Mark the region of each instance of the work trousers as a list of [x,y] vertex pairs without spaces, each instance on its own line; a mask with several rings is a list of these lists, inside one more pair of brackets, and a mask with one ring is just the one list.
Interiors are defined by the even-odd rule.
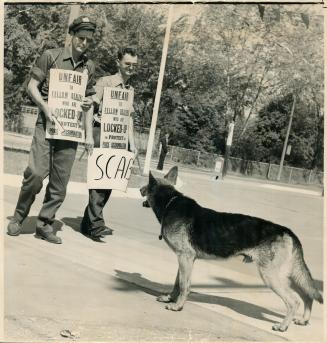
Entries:
[[[82,221],[82,225],[85,225],[87,230],[91,230],[99,228],[104,226],[105,222],[103,216],[103,209],[108,201],[112,191],[111,189],[89,189],[89,200],[84,212],[84,216]],[[99,125],[93,128],[94,147],[96,148],[100,147],[100,135],[101,129]]]
[[46,139],[45,120],[40,121],[38,120],[35,129],[30,152],[28,166],[24,172],[24,177],[14,216],[21,223],[28,215],[36,196],[42,189],[44,179],[49,175],[49,182],[47,186],[42,208],[39,213],[36,226],[40,228],[53,223],[57,211],[65,199],[67,185],[70,177],[71,171],[75,158],[77,146],[77,142],[74,142],[66,140]]

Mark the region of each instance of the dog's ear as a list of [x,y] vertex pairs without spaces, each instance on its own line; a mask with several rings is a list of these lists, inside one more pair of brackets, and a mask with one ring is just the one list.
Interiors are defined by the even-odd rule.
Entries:
[[154,177],[150,171],[149,176],[149,185],[150,187],[156,185],[157,183],[157,181]]
[[179,167],[176,166],[172,167],[169,171],[164,177],[164,178],[168,180],[171,184],[176,185],[178,173],[178,168]]

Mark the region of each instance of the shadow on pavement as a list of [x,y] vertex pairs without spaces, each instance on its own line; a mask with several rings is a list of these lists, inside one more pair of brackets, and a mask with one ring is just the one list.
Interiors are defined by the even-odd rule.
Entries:
[[[285,316],[260,306],[240,300],[214,295],[201,294],[197,292],[191,292],[188,298],[189,301],[218,305],[223,306],[243,315],[268,322],[274,323],[277,322],[266,317],[266,315],[274,316],[282,319]],[[132,291],[141,290],[148,294],[157,297],[163,293],[167,293],[171,291],[172,285],[171,286],[153,282],[145,278],[139,273],[130,273],[118,270],[116,270],[116,278],[120,280],[121,286],[116,289],[123,291]],[[248,286],[243,285],[243,289]],[[205,288],[205,285],[200,286]],[[220,284],[218,288],[222,287]],[[228,287],[225,284],[224,287]]]
[[218,284],[216,285],[212,285],[213,288],[227,288],[225,287],[232,288],[237,288],[256,289],[268,289],[263,283],[259,285],[248,285],[241,283],[239,283],[229,279],[220,277],[216,277],[215,279],[216,279]]
[[74,231],[79,232],[80,232],[80,226],[82,219],[83,218],[79,216],[75,218],[67,217],[61,218],[62,222],[66,225],[72,228]]
[[[34,216],[29,216],[23,221],[21,234],[34,234],[36,230],[36,222],[38,217]],[[56,219],[52,225],[54,233],[55,235],[59,230],[60,232],[63,225],[63,224],[61,221],[57,220]],[[6,218],[10,220],[13,217],[11,216]]]
[[[61,221],[66,225],[70,227],[75,231],[79,233],[81,233],[81,223],[83,218],[79,216],[75,218],[67,217],[61,218]],[[102,234],[102,237],[92,237],[88,235],[84,234],[83,235],[89,239],[90,239],[99,243],[104,243],[106,242],[102,240],[103,236],[112,235],[112,230],[111,232],[110,229],[108,230]]]

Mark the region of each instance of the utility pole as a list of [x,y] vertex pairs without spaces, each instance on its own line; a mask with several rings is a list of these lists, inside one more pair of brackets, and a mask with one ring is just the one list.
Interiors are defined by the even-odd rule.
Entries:
[[235,115],[232,121],[229,125],[228,137],[227,138],[226,147],[225,151],[223,167],[222,173],[222,177],[223,179],[225,175],[226,177],[228,166],[228,161],[230,156],[230,152],[232,143],[234,130],[235,122]]
[[[221,174],[222,178],[222,179],[226,176],[228,167],[228,159],[229,159],[232,142],[233,137],[234,125],[235,125],[236,113],[234,112],[232,121],[229,123],[228,130],[228,136],[227,138],[223,165]],[[227,78],[227,96],[226,111],[226,115],[225,115],[227,119],[228,120],[232,113],[232,110],[230,106],[230,76],[228,73]],[[228,67],[229,65],[229,54],[228,56]],[[229,71],[229,66],[228,69]]]
[[287,148],[289,135],[292,123],[293,116],[295,107],[296,99],[296,97],[293,93],[293,102],[290,116],[288,126],[283,148],[280,164],[278,173],[277,178],[278,182],[280,179],[283,167],[284,160],[286,151]]
[[165,34],[161,62],[157,87],[154,104],[149,136],[148,141],[145,160],[144,168],[143,173],[147,176],[149,173],[153,147],[156,127],[159,107],[160,100],[163,80],[167,55],[172,18],[172,11],[173,5],[170,5],[169,8]]
[[68,28],[69,26],[73,21],[75,19],[79,16],[80,9],[80,5],[70,5],[70,13],[68,21],[66,37],[65,42],[65,47],[67,47],[70,43],[71,37],[69,33],[68,32]]

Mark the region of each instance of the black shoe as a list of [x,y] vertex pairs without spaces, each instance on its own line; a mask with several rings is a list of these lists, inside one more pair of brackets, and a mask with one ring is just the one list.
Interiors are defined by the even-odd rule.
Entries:
[[105,238],[101,235],[96,235],[94,231],[92,230],[81,230],[81,232],[85,237],[89,238],[94,241],[97,242],[105,242],[100,239]]
[[108,235],[113,235],[113,232],[114,230],[106,226],[103,226],[98,228],[94,231],[96,231],[98,235],[99,234],[103,236]]
[[16,219],[14,218],[12,218],[8,224],[7,229],[7,234],[11,236],[17,236],[21,233],[22,227],[21,223]]
[[49,225],[46,225],[45,228],[47,229],[40,228],[36,228],[36,230],[35,237],[41,239],[45,240],[51,243],[57,244],[61,244],[62,242],[61,238],[56,236],[53,232],[54,231],[50,231],[50,227],[51,229],[53,228]]
[[80,232],[85,236],[88,238],[92,239],[94,241],[99,242],[103,242],[104,241],[100,240],[104,238],[104,235],[108,235],[112,234],[112,230],[106,227],[102,227],[94,229],[86,228],[84,227],[86,226],[81,225]]

